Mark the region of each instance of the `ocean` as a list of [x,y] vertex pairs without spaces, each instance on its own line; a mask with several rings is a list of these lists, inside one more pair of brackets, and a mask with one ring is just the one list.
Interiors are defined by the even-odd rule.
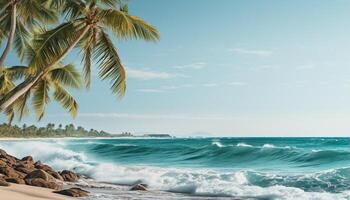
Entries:
[[[0,147],[19,158],[31,154],[35,160],[40,160],[52,166],[57,170],[70,169],[90,177],[78,183],[93,193],[88,199],[104,200],[113,199],[222,199],[301,200],[350,200],[350,138],[265,138],[173,138],[165,139],[137,138],[99,139],[52,139],[0,141]],[[147,184],[150,192],[128,192],[129,187],[136,183],[142,183]]]

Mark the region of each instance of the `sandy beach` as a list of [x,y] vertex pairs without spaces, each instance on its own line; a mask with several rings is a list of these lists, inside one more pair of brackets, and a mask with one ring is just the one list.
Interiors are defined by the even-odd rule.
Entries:
[[8,187],[0,187],[0,195],[1,199],[8,200],[41,200],[45,199],[56,200],[69,200],[73,198],[71,198],[61,195],[53,193],[53,190],[48,189],[39,187],[35,187],[26,185],[14,184],[12,184]]

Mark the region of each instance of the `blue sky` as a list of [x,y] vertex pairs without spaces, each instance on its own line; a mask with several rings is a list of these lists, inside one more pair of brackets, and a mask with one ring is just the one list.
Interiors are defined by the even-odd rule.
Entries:
[[[25,119],[24,123],[44,125],[49,122],[66,124],[71,123],[88,128],[102,129],[116,134],[122,131],[168,133],[176,135],[249,136],[346,136],[350,129],[350,0],[295,0],[291,1],[269,0],[264,1],[256,0],[150,0],[146,2],[141,0],[131,0],[128,12],[139,16],[156,26],[162,35],[159,43],[148,43],[141,41],[115,41],[128,73],[128,88],[126,96],[120,100],[111,95],[108,84],[94,77],[90,91],[74,91],[80,106],[78,117],[73,121],[56,103],[50,103],[43,121],[37,122],[31,115]],[[66,60],[80,66],[80,60],[72,53]],[[8,63],[16,63],[16,58],[12,55]]]

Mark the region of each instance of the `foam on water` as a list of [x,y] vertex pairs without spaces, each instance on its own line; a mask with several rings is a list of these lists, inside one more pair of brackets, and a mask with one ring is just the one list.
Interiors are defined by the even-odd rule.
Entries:
[[[76,149],[79,145],[92,145],[91,149],[100,153],[100,147],[107,148],[115,154],[132,153],[138,156],[140,144],[124,142],[116,144],[111,142],[111,146],[106,142],[83,141],[64,141],[50,140],[46,141],[0,141],[0,147],[19,158],[31,154],[36,160],[40,160],[52,166],[57,170],[70,169],[91,177],[96,181],[109,183],[125,185],[131,185],[137,183],[146,183],[152,191],[164,191],[203,196],[217,196],[226,197],[230,196],[241,197],[254,197],[262,199],[280,199],[290,200],[295,199],[318,200],[326,199],[345,200],[350,199],[350,181],[350,167],[336,168],[315,172],[289,173],[281,173],[273,171],[263,172],[247,169],[221,169],[206,167],[178,167],[143,165],[121,164],[117,161],[105,160],[97,160],[96,155],[92,155],[88,151]],[[340,159],[342,154],[348,155],[343,151],[338,152],[327,150],[323,150],[319,152],[313,152],[311,148],[309,153],[297,154],[295,150],[286,148],[278,149],[275,145],[267,143],[255,146],[263,148],[250,148],[254,146],[242,142],[235,146],[212,140],[209,146],[201,146],[197,149],[189,151],[186,156],[194,154],[197,156],[198,152],[204,151],[207,157],[230,154],[235,155],[231,151],[239,153],[240,157],[258,152],[259,157],[272,151],[267,158],[272,159],[288,159],[283,157],[276,157],[276,155],[287,152],[289,156],[296,154],[294,162],[312,163],[316,160],[331,155],[337,155]],[[143,147],[145,155],[152,152]],[[108,198],[104,194],[96,199]],[[177,151],[167,150],[172,154]],[[170,145],[180,145],[178,144],[166,144]],[[210,145],[215,147],[210,149]],[[182,144],[178,147],[183,148]],[[270,164],[266,161],[265,165]],[[199,161],[203,160],[202,156]]]

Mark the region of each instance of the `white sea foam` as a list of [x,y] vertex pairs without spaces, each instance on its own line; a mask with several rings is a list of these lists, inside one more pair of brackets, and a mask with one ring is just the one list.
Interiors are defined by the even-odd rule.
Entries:
[[215,141],[211,143],[213,144],[211,145],[214,145],[221,148],[222,147],[226,147],[224,145],[217,141]]
[[271,144],[265,144],[264,143],[263,148],[275,148],[275,146]]
[[239,143],[235,146],[240,147],[252,147],[254,146],[244,143]]
[[[21,142],[18,141],[14,142],[0,142],[0,147],[19,158],[28,155],[33,155],[36,160],[40,160],[51,165],[57,170],[66,169],[73,169],[79,172],[87,175],[98,181],[119,184],[124,184],[145,183],[149,185],[150,190],[187,193],[195,195],[212,196],[254,197],[275,200],[292,200],[296,199],[315,200],[327,200],[331,199],[338,200],[346,200],[350,199],[350,191],[335,194],[323,192],[306,192],[298,188],[277,185],[268,187],[261,187],[251,184],[248,176],[248,172],[242,171],[230,171],[226,172],[208,169],[188,169],[168,168],[145,166],[137,166],[119,165],[114,163],[98,162],[93,162],[90,157],[78,152],[69,149],[64,142],[48,141],[31,141]],[[251,147],[251,145],[241,143],[236,146]],[[213,142],[213,144],[219,146],[217,142]]]

